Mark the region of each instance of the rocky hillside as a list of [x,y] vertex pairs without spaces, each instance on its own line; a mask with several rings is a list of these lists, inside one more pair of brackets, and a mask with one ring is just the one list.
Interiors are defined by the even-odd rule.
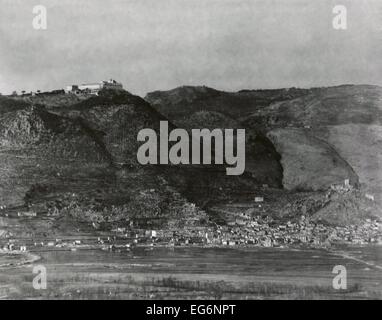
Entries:
[[185,120],[196,112],[203,111],[215,111],[231,117],[235,119],[248,114],[257,109],[267,106],[273,102],[289,100],[307,94],[311,90],[299,89],[257,90],[244,90],[237,92],[225,92],[206,87],[197,87],[185,86],[166,91],[157,91],[146,94],[145,100],[147,101],[168,118],[175,122]]
[[[132,221],[145,227],[186,226],[204,224],[208,219],[206,213],[190,202],[179,190],[177,183],[171,183],[181,180],[187,185],[197,184],[194,173],[198,172],[208,180],[208,173],[203,173],[204,168],[195,168],[190,172],[175,172],[170,168],[158,166],[141,166],[136,162],[137,143],[136,138],[140,128],[159,128],[159,120],[167,120],[142,99],[127,92],[116,93],[104,91],[99,96],[90,98],[71,106],[56,108],[52,111],[40,106],[19,105],[18,101],[9,104],[4,112],[0,114],[0,158],[2,165],[0,172],[0,205],[9,208],[23,207],[37,212],[51,215],[66,216],[93,223],[95,227],[118,225],[124,226]],[[212,170],[211,174],[216,176],[216,181],[225,175],[224,171],[217,168]],[[230,184],[238,187],[240,181]],[[206,190],[198,189],[199,194]],[[171,173],[175,179],[168,178]],[[195,199],[200,198],[194,193]]]
[[116,164],[137,165],[136,153],[140,144],[137,140],[137,135],[140,130],[144,128],[151,128],[158,132],[160,121],[167,119],[150,106],[146,101],[125,91],[117,92],[103,91],[99,95],[86,100],[74,105],[59,109],[55,109],[55,112],[73,119],[82,119],[83,124],[93,130],[102,132],[102,142]]
[[375,124],[362,124],[356,123],[354,124],[348,124],[329,126],[316,130],[316,134],[333,146],[344,159],[352,166],[359,176],[359,180],[365,190],[374,196],[376,200],[382,203],[382,126]]
[[[311,192],[325,190],[332,185],[349,178],[353,185],[378,184],[379,153],[378,148],[380,129],[378,117],[367,115],[359,118],[362,123],[353,123],[363,108],[370,104],[373,113],[379,108],[379,88],[373,87],[347,87],[305,90],[295,89],[248,91],[229,93],[202,87],[186,87],[175,89],[168,94],[160,92],[147,95],[154,105],[128,92],[102,91],[99,96],[88,97],[69,105],[50,105],[41,100],[43,106],[31,106],[26,102],[0,96],[0,205],[9,207],[20,206],[50,215],[65,216],[93,223],[96,228],[113,225],[123,226],[132,222],[147,227],[204,225],[212,216],[208,210],[213,202],[253,201],[254,195],[266,195],[265,208],[276,215],[282,213],[285,204],[298,197],[301,191],[307,191],[304,202],[309,202]],[[227,177],[223,166],[141,166],[136,162],[137,134],[142,128],[151,128],[158,131],[160,120],[167,120],[166,116],[170,117],[170,127],[195,128],[246,128],[246,171],[243,176]],[[329,108],[329,101],[337,101],[331,118],[315,108]],[[311,211],[324,210],[314,204]],[[350,212],[363,211],[355,205]],[[361,160],[369,156],[370,166]],[[350,150],[355,145],[359,148],[355,153]],[[326,220],[330,213],[321,211]],[[346,114],[345,101],[351,114]],[[354,89],[357,94],[347,97]]]
[[343,85],[345,86],[312,89],[310,93],[287,101],[281,101],[269,104],[267,107],[257,110],[253,110],[253,113],[241,119],[248,126],[260,126],[266,129],[289,126],[298,127],[308,126],[312,128],[333,125],[354,124],[352,123],[367,124],[382,124],[382,88],[377,86],[367,86]]
[[[354,86],[348,85],[338,87],[315,89],[311,94],[288,101],[274,103],[265,108],[255,112],[251,115],[241,119],[244,126],[253,127],[261,127],[263,131],[268,132],[277,128],[288,128],[292,127],[300,130],[300,134],[308,134],[326,142],[351,166],[359,177],[360,181],[365,188],[374,194],[376,198],[381,199],[381,183],[382,179],[380,161],[379,143],[381,139],[382,109],[382,88],[375,86]],[[321,172],[326,172],[327,167],[323,167]],[[296,161],[300,155],[296,153]]]
[[[63,180],[86,174],[88,168],[93,166],[99,168],[107,168],[109,164],[108,156],[104,149],[91,135],[87,134],[85,129],[80,122],[54,115],[42,108],[26,107],[25,109],[6,113],[0,117],[0,155],[2,166],[0,187],[1,205],[23,205],[26,192],[35,184],[46,184],[61,188],[64,188]],[[66,186],[70,190],[70,182]]]
[[[382,87],[367,85],[345,85],[336,87],[304,89],[254,90],[246,90],[233,93],[221,92],[210,88],[202,90],[198,87],[193,90],[198,94],[191,94],[192,87],[187,87],[187,99],[180,99],[185,88],[178,88],[165,92],[148,93],[146,100],[152,103],[157,110],[162,111],[174,122],[190,128],[205,124],[220,127],[227,125],[239,126],[255,134],[260,133],[271,139],[274,149],[279,153],[284,173],[284,187],[291,188],[315,189],[319,187],[325,189],[332,183],[345,177],[355,181],[359,180],[368,189],[379,193],[381,176],[378,142],[381,138],[380,127],[382,120]],[[311,162],[316,155],[321,161]],[[211,121],[205,120],[212,111]],[[247,154],[249,158],[253,150],[248,150]]]
[[[106,151],[92,136],[100,134],[96,132],[89,134],[79,121],[58,116],[50,113],[41,107],[26,107],[25,109],[4,113],[0,118],[0,156],[2,164],[0,188],[1,201],[2,205],[23,205],[25,194],[32,185],[46,183],[59,185],[62,179],[70,179],[76,175],[86,174],[86,168],[93,166],[99,168],[108,168],[110,160]],[[83,170],[81,174],[74,172]]]

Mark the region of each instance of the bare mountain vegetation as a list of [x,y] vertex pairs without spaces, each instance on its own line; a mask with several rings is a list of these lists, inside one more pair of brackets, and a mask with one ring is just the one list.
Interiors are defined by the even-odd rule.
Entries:
[[[101,91],[99,95],[70,100],[58,97],[56,102],[51,96],[45,101],[40,97],[37,105],[29,105],[33,101],[0,97],[0,156],[2,161],[0,191],[2,205],[22,207],[58,217],[65,217],[93,224],[93,228],[109,228],[134,223],[145,227],[194,226],[220,220],[211,209],[216,203],[243,202],[253,201],[255,195],[266,196],[265,203],[258,213],[281,217],[307,214],[330,223],[343,223],[344,219],[337,217],[346,211],[354,217],[375,214],[374,209],[360,201],[358,206],[347,204],[355,203],[356,196],[348,193],[327,199],[324,192],[332,185],[342,183],[347,178],[354,187],[366,185],[373,193],[379,190],[371,185],[380,182],[373,171],[380,169],[378,159],[380,88],[368,86],[345,86],[333,88],[309,89],[251,90],[229,93],[203,87],[184,87],[165,92],[148,94],[145,100],[128,92]],[[246,128],[246,173],[239,177],[226,177],[223,166],[141,166],[136,162],[137,134],[143,128],[159,129],[159,121],[171,120],[170,126],[186,128]],[[356,152],[352,152],[353,141],[360,146]],[[332,217],[330,211],[344,209]],[[370,161],[371,165],[364,165],[364,157]],[[356,197],[364,197],[361,191]],[[363,140],[368,142],[361,147]]]
[[[181,100],[179,97],[185,89],[181,88],[174,89],[167,92],[156,92],[150,93],[145,97],[159,111],[163,110],[170,120],[188,127],[205,123],[209,124],[206,120],[200,121],[198,115],[212,112],[221,114],[222,124],[230,124],[244,128],[248,131],[260,132],[266,135],[274,129],[293,129],[294,135],[289,134],[288,139],[290,145],[299,146],[302,138],[306,146],[318,154],[320,150],[314,151],[315,147],[322,146],[316,139],[326,142],[331,150],[320,155],[326,159],[322,163],[321,174],[311,176],[317,181],[310,183],[330,187],[332,173],[327,170],[326,164],[339,157],[343,159],[342,164],[352,166],[357,176],[365,177],[380,176],[378,152],[370,148],[363,148],[361,152],[355,150],[352,141],[364,141],[365,145],[374,144],[380,139],[378,127],[382,124],[382,88],[377,86],[363,85],[345,85],[336,87],[304,89],[256,90],[246,90],[233,93],[222,92],[207,88],[202,90],[198,87],[194,88],[198,94],[190,95],[191,87],[187,87],[187,96],[194,99]],[[303,155],[300,150],[293,150],[288,148],[278,149],[281,159],[285,156],[292,161],[283,161],[283,170],[297,176],[302,172],[294,171],[296,161],[306,168],[311,167],[311,158]],[[375,191],[379,182],[374,179],[361,178],[361,182],[369,186]],[[362,129],[365,133],[360,138],[360,131],[349,129],[362,124],[364,128],[373,125],[373,130]],[[213,123],[217,125],[215,115]],[[294,167],[287,167],[289,162]],[[305,143],[309,140],[316,143]],[[347,125],[352,126],[345,130]],[[353,174],[347,178],[352,179]],[[227,117],[232,121],[227,122]]]

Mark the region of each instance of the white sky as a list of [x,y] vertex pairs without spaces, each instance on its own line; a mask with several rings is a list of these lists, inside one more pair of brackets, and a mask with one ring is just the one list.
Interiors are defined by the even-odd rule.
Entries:
[[[97,81],[112,78],[122,82],[128,91],[142,96],[148,91],[169,89],[182,85],[205,85],[219,89],[232,90],[261,88],[326,86],[347,83],[382,84],[382,1],[374,0],[177,0],[0,0],[0,92],[8,93],[14,90],[47,90],[61,88],[69,84]],[[48,10],[48,29],[43,32],[32,29],[33,5],[44,4]],[[340,31],[332,29],[333,7],[338,4],[346,5],[348,10],[348,30]]]

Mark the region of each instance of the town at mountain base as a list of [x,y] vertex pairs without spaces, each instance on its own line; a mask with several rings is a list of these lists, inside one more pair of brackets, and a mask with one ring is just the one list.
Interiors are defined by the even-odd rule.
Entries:
[[[141,235],[140,241],[168,244],[241,245],[278,246],[307,244],[317,246],[326,246],[337,243],[381,243],[381,212],[379,152],[373,152],[380,141],[382,88],[372,86],[341,86],[328,88],[307,89],[247,90],[231,93],[203,87],[184,87],[165,92],[155,92],[146,96],[145,100],[120,88],[79,89],[69,91],[0,97],[0,155],[2,163],[0,189],[0,216],[7,218],[17,217],[30,221],[16,228],[12,225],[2,224],[1,238],[47,236],[76,231],[78,225],[90,232],[114,232],[119,237]],[[222,129],[229,125],[233,128],[245,128],[248,134],[246,171],[241,177],[226,176],[224,167],[216,165],[174,166],[170,165],[142,166],[136,160],[138,130],[151,127],[158,133],[160,120],[168,120],[172,127]],[[373,148],[351,151],[353,141],[361,145],[360,138],[352,140],[353,131],[348,128],[360,128],[355,131],[364,134],[364,145],[373,144]]]

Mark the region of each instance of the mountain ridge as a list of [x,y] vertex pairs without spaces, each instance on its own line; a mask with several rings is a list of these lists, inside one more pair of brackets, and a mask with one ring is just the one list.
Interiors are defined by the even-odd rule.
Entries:
[[[237,92],[224,92],[209,88],[215,92],[215,96],[206,95],[204,99],[200,94],[196,100],[178,103],[179,98],[171,100],[175,92],[181,94],[181,88],[175,88],[168,93],[164,92],[156,92],[154,102],[152,95],[148,94],[145,98],[160,112],[164,112],[168,118],[177,125],[190,128],[203,124],[220,127],[227,124],[246,129],[249,134],[255,135],[259,133],[266,135],[273,130],[291,128],[299,131],[298,135],[293,135],[297,140],[299,136],[305,136],[305,141],[309,141],[311,136],[328,144],[332,149],[333,156],[329,155],[332,159],[340,157],[347,163],[352,163],[358,170],[357,175],[363,177],[371,176],[364,171],[360,161],[367,161],[371,158],[377,164],[379,160],[372,154],[365,154],[364,158],[358,157],[356,162],[352,161],[351,152],[352,144],[342,145],[338,151],[333,139],[329,139],[327,134],[323,134],[330,126],[351,125],[358,123],[365,125],[382,125],[382,87],[374,85],[356,85],[347,84],[331,87],[321,87],[306,89],[291,88],[287,89],[259,90],[241,90]],[[294,156],[294,160],[288,163],[301,162],[297,150],[290,152],[288,157]],[[368,182],[372,184],[371,190],[377,190],[378,178],[377,182]],[[379,168],[374,167],[374,176],[381,176]],[[313,162],[308,161],[303,165],[308,168]],[[296,148],[298,143],[289,145]],[[314,187],[314,182],[306,188]],[[337,137],[336,141],[346,138]],[[350,169],[349,177],[353,176]],[[193,87],[187,87],[188,92]],[[289,171],[284,166],[284,172]],[[329,187],[330,183],[322,186]],[[362,177],[362,184],[366,182]],[[325,173],[325,167],[321,171]],[[196,91],[200,92],[199,86]]]
[[[274,203],[267,204],[267,215],[282,215],[284,208],[281,204],[290,199],[303,199],[309,203],[310,195],[318,193],[320,198],[327,189],[348,179],[354,187],[358,187],[358,175],[365,181],[365,175],[358,173],[368,169],[356,164],[363,158],[359,155],[349,161],[348,142],[341,146],[338,141],[345,141],[341,130],[330,129],[328,117],[317,111],[317,107],[329,108],[332,101],[338,104],[332,111],[340,114],[345,108],[344,103],[351,108],[353,115],[337,116],[335,126],[342,122],[346,126],[353,121],[360,110],[369,114],[379,107],[379,87],[367,86],[363,87],[343,86],[338,88],[310,89],[287,89],[251,91],[245,89],[235,93],[224,92],[205,87],[198,87],[195,95],[191,86],[175,90],[174,104],[163,105],[157,95],[154,105],[128,92],[101,91],[99,96],[93,96],[69,105],[52,105],[51,97],[46,106],[31,106],[23,101],[14,101],[10,98],[0,99],[5,107],[0,106],[0,139],[3,143],[0,156],[6,170],[2,172],[1,203],[21,205],[44,212],[56,212],[93,222],[97,225],[124,225],[134,211],[134,219],[139,220],[140,214],[162,226],[181,224],[182,214],[195,225],[215,218],[214,214],[208,211],[214,202],[247,201],[256,195],[266,194]],[[137,133],[144,128],[151,128],[158,132],[161,120],[169,121],[171,128],[227,128],[245,128],[247,132],[246,149],[247,166],[245,174],[239,177],[226,177],[224,170],[218,166],[140,166],[136,159]],[[374,123],[377,119],[366,116],[363,121]],[[371,103],[370,111],[361,109]],[[323,215],[330,221],[330,212]],[[179,107],[181,112],[170,111]],[[378,134],[377,129],[369,134]],[[315,118],[315,124],[308,121]],[[87,213],[82,218],[81,212]]]

